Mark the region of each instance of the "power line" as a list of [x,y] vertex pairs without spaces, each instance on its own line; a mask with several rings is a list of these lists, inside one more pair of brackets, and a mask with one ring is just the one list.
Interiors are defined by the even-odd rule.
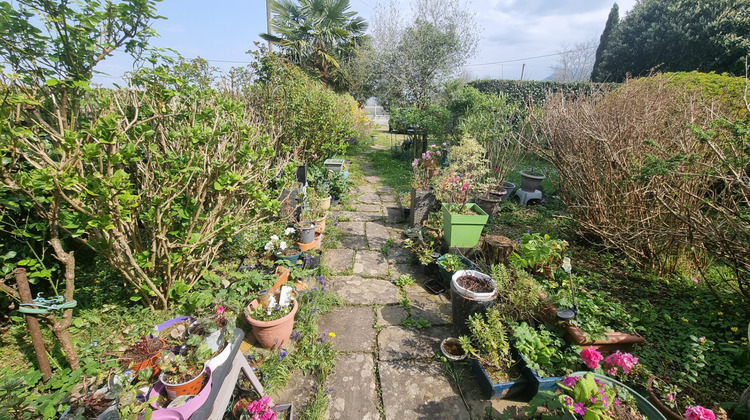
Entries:
[[597,47],[587,47],[581,49],[564,51],[556,53],[537,56],[516,59],[485,63],[468,64],[464,67],[475,66],[479,66],[499,64],[509,63],[535,59],[551,57],[573,52],[579,52],[589,50],[596,48]]

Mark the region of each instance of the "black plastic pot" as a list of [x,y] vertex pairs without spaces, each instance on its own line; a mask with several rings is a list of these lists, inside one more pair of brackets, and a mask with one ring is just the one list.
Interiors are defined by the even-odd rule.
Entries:
[[[467,324],[469,316],[478,313],[483,313],[494,304],[497,296],[497,289],[493,280],[487,275],[474,270],[459,270],[454,275],[450,283],[451,291],[451,301],[454,333],[459,336],[472,334]],[[488,279],[493,284],[493,291],[488,293],[478,293],[465,289],[457,284],[457,280],[461,277],[467,274]]]

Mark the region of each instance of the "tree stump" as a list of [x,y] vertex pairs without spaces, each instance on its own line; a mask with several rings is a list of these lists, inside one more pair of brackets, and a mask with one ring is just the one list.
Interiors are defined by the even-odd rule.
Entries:
[[489,264],[499,264],[497,263],[507,264],[509,258],[512,254],[514,249],[514,245],[513,241],[506,237],[498,235],[488,235],[483,237],[480,245],[485,261]]

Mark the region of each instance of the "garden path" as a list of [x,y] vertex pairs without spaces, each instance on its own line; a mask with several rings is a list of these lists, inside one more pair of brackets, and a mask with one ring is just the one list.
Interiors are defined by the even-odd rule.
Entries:
[[[486,401],[470,373],[459,369],[450,374],[438,357],[440,341],[452,332],[450,299],[448,295],[431,295],[421,285],[423,278],[421,267],[410,264],[410,253],[402,247],[404,225],[393,188],[379,184],[380,180],[367,161],[361,161],[364,180],[354,187],[354,198],[347,211],[331,211],[333,222],[342,233],[338,248],[325,250],[323,261],[334,274],[328,278],[331,290],[345,302],[320,319],[319,332],[334,332],[334,347],[340,352],[336,358],[336,367],[327,380],[329,399],[326,419],[477,419],[484,418],[485,406],[491,406],[495,414],[509,406],[522,407],[524,403],[501,400]],[[294,402],[298,412],[310,401],[313,394],[314,379],[295,371],[287,388],[274,397],[275,401]],[[403,326],[402,321],[409,318],[427,320],[431,326],[423,329]],[[418,282],[399,288],[392,282],[407,273]],[[407,297],[410,305],[402,304]]]

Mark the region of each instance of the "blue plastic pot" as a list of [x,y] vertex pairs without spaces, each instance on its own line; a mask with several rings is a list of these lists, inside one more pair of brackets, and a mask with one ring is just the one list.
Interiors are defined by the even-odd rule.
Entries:
[[528,380],[522,376],[517,380],[499,383],[493,383],[480,362],[476,359],[472,359],[472,364],[473,370],[481,388],[490,399],[500,399],[513,397],[518,395],[525,391],[528,385]]
[[[446,287],[450,287],[450,283],[452,278],[456,271],[448,271],[439,263],[445,259],[445,256],[441,256],[436,260],[442,282]],[[463,262],[465,266],[464,270],[476,270],[477,268],[471,261],[462,256],[459,256]]]

